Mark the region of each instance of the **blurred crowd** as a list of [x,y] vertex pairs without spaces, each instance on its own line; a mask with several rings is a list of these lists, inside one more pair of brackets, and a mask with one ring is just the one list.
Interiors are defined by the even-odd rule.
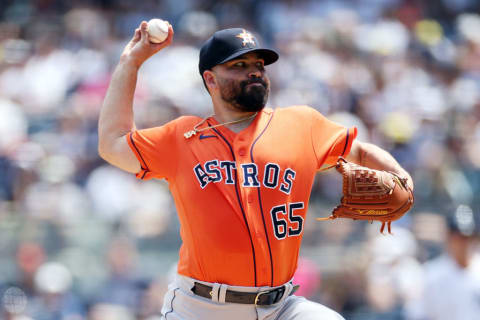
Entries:
[[264,43],[280,52],[280,60],[267,68],[272,84],[269,107],[307,104],[336,121],[359,129],[359,140],[372,142],[390,151],[414,177],[416,204],[410,213],[393,224],[393,236],[379,234],[379,225],[353,221],[316,222],[313,217],[327,216],[340,197],[340,179],[334,172],[320,173],[314,185],[296,281],[302,285],[300,294],[334,308],[348,319],[437,320],[449,313],[437,305],[469,301],[456,316],[444,319],[478,319],[480,304],[480,250],[478,246],[478,221],[480,217],[480,2],[474,0],[281,0],[216,0],[95,0],[83,1],[37,0],[4,0],[0,2],[0,319],[16,320],[93,319],[160,319],[160,306],[168,281],[174,272],[180,240],[175,208],[164,181],[141,182],[102,161],[97,154],[97,118],[109,80],[122,50],[141,21],[157,17],[168,20],[176,30],[173,44],[150,59],[141,69],[134,103],[137,128],[158,126],[184,113],[205,116],[211,112],[209,98],[197,70],[199,45],[219,28],[241,26],[255,32]]

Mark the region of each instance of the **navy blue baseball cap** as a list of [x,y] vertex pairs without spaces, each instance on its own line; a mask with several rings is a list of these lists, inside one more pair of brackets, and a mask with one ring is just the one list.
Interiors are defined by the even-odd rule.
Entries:
[[274,50],[261,47],[258,41],[254,35],[248,31],[242,28],[233,28],[216,31],[202,46],[200,51],[199,66],[199,71],[202,76],[205,70],[208,70],[219,64],[227,62],[249,52],[257,52],[264,61],[265,65],[271,64],[278,60],[279,56]]

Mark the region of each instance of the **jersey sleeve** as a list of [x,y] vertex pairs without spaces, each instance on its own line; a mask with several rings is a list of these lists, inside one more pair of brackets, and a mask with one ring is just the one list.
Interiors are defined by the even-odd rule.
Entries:
[[141,164],[141,171],[136,174],[137,178],[145,180],[153,178],[164,178],[168,180],[174,175],[176,168],[178,154],[176,148],[176,122],[170,122],[162,126],[140,130],[133,131],[126,135],[127,141],[131,149]]
[[320,169],[324,165],[328,165],[335,164],[339,156],[345,157],[349,154],[353,141],[357,135],[357,127],[352,127],[348,128],[341,125],[328,119],[316,110],[312,109],[312,118],[311,136],[313,148],[317,159],[317,169]]

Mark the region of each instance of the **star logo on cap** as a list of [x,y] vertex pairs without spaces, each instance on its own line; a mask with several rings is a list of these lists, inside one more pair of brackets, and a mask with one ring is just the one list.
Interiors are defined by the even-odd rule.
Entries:
[[242,45],[245,46],[248,44],[253,44],[251,45],[255,46],[255,42],[252,34],[243,29],[241,34],[236,35],[237,38],[241,38],[243,41]]

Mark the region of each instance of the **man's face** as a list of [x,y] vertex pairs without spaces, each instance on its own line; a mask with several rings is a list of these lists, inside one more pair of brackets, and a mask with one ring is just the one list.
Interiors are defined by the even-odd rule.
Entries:
[[248,53],[235,59],[220,65],[215,66],[212,70],[215,74],[219,88],[221,98],[239,110],[252,112],[262,110],[265,106],[268,99],[270,88],[270,82],[265,72],[263,59],[259,58],[256,53]]

